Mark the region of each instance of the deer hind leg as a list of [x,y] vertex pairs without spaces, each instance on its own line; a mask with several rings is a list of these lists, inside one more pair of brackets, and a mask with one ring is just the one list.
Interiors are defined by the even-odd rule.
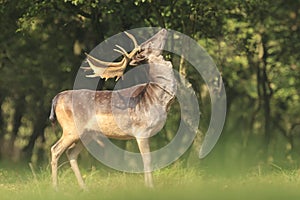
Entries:
[[149,139],[147,138],[137,138],[136,141],[137,139],[138,146],[141,153],[142,158],[144,166],[144,170],[145,182],[146,186],[152,188],[153,186],[153,182],[151,170],[151,157],[150,152]]
[[81,151],[82,151],[83,147],[82,143],[79,140],[79,142],[75,144],[75,145],[68,149],[66,153],[68,158],[70,162],[71,167],[77,179],[78,183],[81,188],[85,190],[86,188],[86,187],[79,169],[77,161],[78,156]]
[[74,137],[64,137],[64,133],[63,135],[51,148],[51,153],[52,161],[51,159],[52,175],[52,182],[55,189],[57,189],[58,182],[57,177],[57,167],[58,161],[60,157],[65,151],[67,149],[75,142],[76,142],[76,138],[75,140]]

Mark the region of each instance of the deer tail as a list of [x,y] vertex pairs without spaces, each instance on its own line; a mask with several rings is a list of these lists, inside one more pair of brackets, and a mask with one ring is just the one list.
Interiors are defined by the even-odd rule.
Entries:
[[58,96],[57,94],[53,99],[52,102],[50,114],[49,119],[53,125],[54,123],[55,125],[56,119],[57,121],[55,109],[56,107]]

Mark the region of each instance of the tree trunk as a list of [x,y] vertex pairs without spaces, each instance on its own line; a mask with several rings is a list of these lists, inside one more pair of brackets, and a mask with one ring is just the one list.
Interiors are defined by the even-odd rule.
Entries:
[[4,101],[4,96],[0,96],[0,159],[1,161],[3,154],[2,156],[3,151],[4,139],[5,130],[4,126],[5,128],[5,123],[3,117],[2,109],[2,105]]
[[272,135],[271,132],[271,108],[270,103],[273,92],[270,82],[267,75],[267,68],[268,62],[267,64],[268,53],[266,45],[267,43],[267,36],[262,33],[261,36],[261,40],[259,44],[259,61],[260,63],[258,76],[260,80],[259,81],[261,87],[261,91],[260,95],[262,103],[264,115],[264,127],[265,143],[264,141],[265,149],[265,153],[267,157],[268,155],[269,147]]
[[[47,125],[48,114],[49,113],[44,110],[45,109],[39,108],[37,113],[35,122],[34,123],[33,130],[28,143],[23,149],[24,161],[31,162],[31,160],[36,141],[39,137],[43,137],[44,133],[44,131]],[[40,152],[39,152],[40,154],[42,153]],[[41,105],[40,107],[42,107]]]
[[9,155],[10,158],[14,158],[15,149],[14,147],[15,141],[18,135],[19,128],[21,127],[21,120],[24,112],[25,106],[25,100],[24,102],[25,97],[26,96],[22,95],[18,97],[17,97],[15,101],[15,110],[13,120],[13,127],[11,135],[9,142],[7,151]]

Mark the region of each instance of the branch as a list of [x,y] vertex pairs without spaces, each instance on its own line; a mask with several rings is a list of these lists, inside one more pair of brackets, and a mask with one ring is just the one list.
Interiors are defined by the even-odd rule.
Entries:
[[80,7],[74,5],[69,2],[67,2],[62,4],[64,9],[61,8],[61,6],[59,6],[57,2],[54,2],[53,5],[54,9],[55,9],[60,12],[64,12],[68,11],[66,12],[73,14],[78,14],[84,17],[91,19],[92,17],[93,16],[89,13],[85,12],[84,11],[80,9]]
[[292,134],[292,131],[298,126],[300,126],[300,122],[295,122],[297,123],[292,124],[291,129],[290,127],[289,133]]

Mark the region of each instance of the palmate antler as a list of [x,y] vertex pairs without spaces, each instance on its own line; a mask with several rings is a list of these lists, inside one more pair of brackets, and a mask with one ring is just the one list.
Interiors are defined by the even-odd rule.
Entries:
[[123,32],[133,41],[134,45],[134,49],[129,53],[127,53],[125,49],[118,45],[115,46],[120,49],[114,49],[114,51],[116,51],[120,53],[124,56],[122,60],[119,62],[107,62],[97,59],[86,53],[87,59],[88,65],[89,63],[89,67],[82,67],[83,69],[88,70],[93,70],[94,74],[90,75],[86,75],[86,77],[99,77],[107,79],[116,77],[116,82],[121,76],[122,78],[125,69],[128,64],[135,55],[136,53],[140,51],[140,46],[138,45],[136,40],[133,35],[129,34],[131,33]]

